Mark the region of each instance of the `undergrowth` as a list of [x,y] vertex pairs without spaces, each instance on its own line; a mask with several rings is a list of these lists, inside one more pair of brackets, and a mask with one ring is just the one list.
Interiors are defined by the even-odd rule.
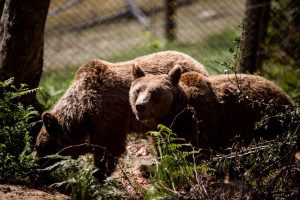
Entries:
[[[203,154],[200,149],[195,149],[183,139],[178,137],[167,127],[159,125],[159,130],[150,132],[156,146],[156,150],[146,143],[154,160],[155,167],[154,174],[150,174],[150,180],[152,188],[148,190],[140,187],[140,192],[144,194],[144,199],[296,199],[300,193],[300,160],[294,156],[299,150],[300,119],[299,102],[295,101],[293,105],[285,106],[277,105],[272,102],[267,102],[252,100],[255,103],[265,107],[262,120],[258,124],[257,128],[268,128],[268,118],[275,117],[287,125],[284,132],[276,138],[270,141],[262,140],[257,141],[253,140],[251,144],[247,146],[232,147],[223,152],[211,151],[209,156]],[[37,166],[36,161],[31,155],[30,146],[31,142],[30,131],[37,122],[33,120],[39,113],[31,106],[26,107],[17,101],[22,96],[37,90],[28,90],[26,85],[22,84],[19,88],[13,85],[13,78],[0,83],[0,182],[11,182],[28,181],[31,175],[35,173]],[[62,188],[70,192],[72,199],[120,199],[126,192],[119,189],[117,181],[109,177],[102,184],[93,176],[99,170],[94,166],[92,160],[85,162],[57,155],[45,157],[49,159],[60,159],[60,161],[43,170],[52,173],[59,181],[51,186]],[[43,105],[43,109],[49,109],[55,103],[70,84],[69,76],[63,90],[58,90],[52,86],[53,79],[44,83],[46,90],[39,92],[38,98]],[[238,36],[234,41],[236,45],[228,50],[233,55],[234,61],[215,62],[226,68],[225,73],[234,73],[236,77],[236,83],[239,89],[239,78],[237,72],[239,58],[246,53],[240,48],[241,40]],[[290,81],[283,81],[290,89],[294,97],[299,97],[299,90],[294,86],[300,83],[294,75],[299,76],[298,69],[293,75],[289,73],[281,76]],[[246,99],[251,100],[242,90],[235,91],[240,94],[240,100]],[[155,48],[160,48],[158,42],[150,43]],[[280,109],[274,116],[268,114]]]
[[52,176],[56,176],[56,180],[61,180],[61,182],[55,183],[50,186],[61,188],[62,186],[66,191],[70,191],[71,199],[81,200],[96,199],[118,199],[125,193],[119,189],[115,186],[116,184],[114,179],[109,177],[102,183],[98,182],[100,181],[93,175],[99,170],[93,165],[93,159],[89,159],[85,162],[73,159],[69,156],[52,155],[44,158],[51,159],[60,159],[60,161],[42,170],[52,172]]
[[261,113],[262,117],[261,121],[256,123],[256,129],[268,129],[269,120],[278,120],[285,129],[275,139],[267,141],[262,139],[258,141],[253,140],[251,144],[247,146],[228,148],[226,152],[218,153],[206,163],[216,170],[216,175],[226,174],[231,178],[226,180],[227,184],[221,183],[218,176],[213,177],[214,183],[209,187],[215,189],[213,196],[223,195],[226,198],[238,197],[241,199],[292,199],[297,197],[300,193],[299,188],[300,173],[299,172],[299,158],[294,158],[299,150],[300,116],[299,102],[295,101],[292,105],[279,105],[272,101],[266,102],[263,100],[258,100],[254,99],[249,95],[239,88],[240,79],[238,72],[239,59],[245,55],[245,51],[241,47],[241,39],[236,37],[234,47],[230,48],[229,52],[233,54],[235,63],[231,63],[226,61],[217,63],[226,68],[225,73],[231,73],[235,74],[235,83],[238,89],[236,91],[239,96],[239,101],[248,101],[250,105],[255,105],[263,108]]
[[186,147],[191,147],[191,145],[185,143],[184,139],[178,137],[168,128],[162,125],[158,125],[159,131],[155,132],[149,132],[154,138],[154,143],[157,148],[157,153],[144,139],[144,142],[148,147],[154,159],[155,169],[153,174],[150,174],[150,181],[152,186],[151,190],[141,189],[144,194],[145,199],[217,199],[221,196],[225,199],[296,199],[299,194],[299,182],[300,178],[299,167],[299,160],[295,159],[295,155],[299,147],[297,141],[299,134],[300,123],[299,110],[294,113],[294,119],[285,133],[270,141],[263,140],[257,141],[253,140],[250,146],[242,146],[238,148],[229,148],[224,152],[211,151],[209,159],[205,159],[199,160],[199,157],[203,157],[201,151],[197,150],[185,151]]
[[[162,125],[158,126],[159,130],[149,132],[152,136],[157,149],[154,149],[145,141],[153,158],[155,166],[154,172],[150,174],[151,189],[146,189],[142,187],[138,187],[145,199],[294,199],[299,196],[300,170],[299,159],[294,158],[299,148],[300,119],[299,102],[295,102],[291,105],[278,105],[272,101],[266,102],[253,99],[239,88],[240,80],[238,69],[239,60],[245,53],[241,48],[241,40],[238,36],[234,41],[235,46],[228,50],[233,55],[234,61],[215,62],[226,68],[225,74],[234,73],[236,78],[235,82],[240,101],[248,101],[252,104],[264,107],[261,121],[257,123],[257,128],[268,128],[269,119],[276,118],[286,127],[282,134],[271,140],[252,141],[250,145],[240,145],[231,147],[222,152],[212,150],[208,153],[194,148],[183,139],[176,136],[171,129]],[[92,175],[98,171],[90,161],[84,163],[67,157],[53,156],[63,160],[46,169],[56,174],[62,181],[52,185],[58,187],[65,187],[70,190],[72,199],[117,199],[127,192],[118,189],[116,182],[109,178],[102,184]]]
[[250,145],[244,145],[240,144],[226,149],[225,151],[219,152],[212,150],[209,155],[204,155],[201,150],[184,151],[185,147],[191,147],[190,144],[185,144],[184,140],[175,136],[171,129],[159,124],[159,132],[149,132],[154,138],[154,142],[157,147],[158,154],[146,143],[154,159],[156,169],[150,179],[152,186],[151,190],[143,190],[146,199],[259,199],[295,199],[299,197],[300,179],[299,143],[300,125],[300,107],[299,102],[295,101],[292,105],[278,105],[271,100],[268,102],[260,101],[253,99],[239,87],[240,83],[240,77],[238,74],[238,70],[239,59],[245,55],[245,51],[241,47],[241,39],[238,37],[234,40],[235,46],[229,49],[234,58],[234,62],[224,61],[223,62],[215,61],[217,63],[226,68],[225,73],[231,73],[235,74],[235,82],[239,101],[249,101],[249,104],[254,104],[263,108],[261,114],[263,119],[256,124],[256,128],[268,129],[269,119],[277,119],[285,129],[282,133],[272,140],[265,140],[261,139],[258,141],[253,140]]
[[18,99],[25,95],[36,91],[38,89],[29,90],[25,84],[21,84],[18,89],[13,83],[14,79],[10,78],[4,82],[0,81],[0,92],[1,90],[0,99],[0,182],[6,182],[27,181],[37,165],[34,159],[31,155],[31,141],[30,130],[39,122],[35,121],[39,113],[31,106],[24,106]]
[[155,167],[155,172],[152,176],[150,173],[150,181],[153,189],[148,190],[144,190],[146,199],[153,199],[160,198],[158,199],[189,198],[193,196],[189,192],[192,186],[201,183],[197,176],[215,172],[214,170],[209,168],[204,164],[198,166],[193,159],[187,159],[192,157],[194,158],[195,154],[199,154],[199,149],[198,151],[194,151],[191,144],[187,143],[183,138],[177,138],[176,134],[172,132],[172,130],[167,127],[163,125],[158,126],[159,131],[152,131],[148,133],[153,137],[153,141],[156,146],[158,153],[148,144],[146,140],[142,140],[147,146],[150,150],[150,152],[154,159]]

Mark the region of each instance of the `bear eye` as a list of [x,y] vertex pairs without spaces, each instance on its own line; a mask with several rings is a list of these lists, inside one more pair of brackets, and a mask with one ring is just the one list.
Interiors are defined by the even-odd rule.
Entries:
[[140,93],[140,88],[136,89],[135,93],[138,94]]

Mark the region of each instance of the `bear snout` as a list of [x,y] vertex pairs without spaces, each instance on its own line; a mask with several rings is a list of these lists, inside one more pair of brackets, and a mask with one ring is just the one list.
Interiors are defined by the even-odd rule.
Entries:
[[144,112],[146,108],[146,104],[144,103],[136,103],[135,107],[136,105],[136,109],[139,113],[143,113]]
[[144,102],[140,103],[137,102],[135,105],[136,113],[135,113],[137,120],[141,120],[142,121],[148,119],[149,117],[147,113],[147,103]]

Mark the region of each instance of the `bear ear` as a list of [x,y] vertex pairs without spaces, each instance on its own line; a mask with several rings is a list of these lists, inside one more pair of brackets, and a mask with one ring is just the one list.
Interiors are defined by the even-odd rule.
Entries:
[[170,78],[173,85],[177,85],[181,77],[182,71],[182,70],[181,66],[177,64],[177,65],[174,66],[172,70],[168,73],[169,78]]
[[42,120],[45,127],[49,135],[53,136],[54,137],[58,136],[57,135],[58,127],[58,121],[55,116],[48,112],[44,112],[42,115]]
[[134,78],[134,80],[140,78],[140,77],[144,77],[145,75],[144,71],[141,69],[137,63],[134,63],[133,67],[132,65],[132,71]]

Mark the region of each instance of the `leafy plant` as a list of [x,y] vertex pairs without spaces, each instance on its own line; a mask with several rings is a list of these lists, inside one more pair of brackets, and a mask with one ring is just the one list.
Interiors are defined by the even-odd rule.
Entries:
[[[241,47],[241,42],[240,38],[236,38],[234,47],[230,48],[229,51],[233,56],[235,61],[233,64],[227,61],[221,62],[217,61],[215,62],[226,68],[225,73],[235,73],[235,83],[238,89],[236,91],[239,95],[239,101],[247,100],[250,104],[254,104],[258,106],[262,106],[262,120],[258,122],[256,128],[262,128],[267,129],[269,124],[269,120],[277,119],[285,129],[278,137],[270,141],[263,140],[257,141],[253,140],[249,146],[242,146],[238,148],[229,148],[229,153],[219,153],[208,161],[209,166],[216,169],[216,174],[228,173],[232,179],[238,180],[236,185],[227,192],[228,197],[233,194],[236,196],[253,199],[258,198],[272,198],[281,197],[292,198],[300,192],[296,191],[300,184],[292,178],[300,175],[296,168],[300,166],[295,165],[294,157],[299,147],[299,140],[300,116],[299,103],[295,102],[291,105],[278,105],[271,100],[268,102],[260,101],[253,99],[247,94],[243,92],[239,86],[239,76],[237,76],[238,70],[239,58],[244,55],[244,51]],[[226,188],[223,183],[218,185],[213,185],[213,188],[223,191],[221,188]],[[218,176],[214,177],[216,184],[218,181]],[[215,195],[220,195],[215,192]]]
[[59,77],[56,71],[50,71],[43,73],[39,86],[42,88],[37,92],[37,99],[43,111],[51,108],[61,97],[72,83],[75,74],[78,68],[74,67],[70,69],[61,69],[59,73],[60,73]]
[[152,131],[148,133],[153,136],[153,142],[157,147],[158,153],[148,144],[146,140],[142,140],[148,147],[154,159],[155,164],[156,168],[154,175],[151,175],[150,180],[153,187],[151,190],[145,190],[146,198],[152,198],[156,197],[163,198],[177,198],[188,197],[188,192],[192,185],[198,184],[197,174],[203,174],[214,170],[207,168],[204,164],[200,165],[196,165],[192,158],[200,151],[194,151],[191,145],[186,143],[184,139],[180,138],[177,138],[176,134],[172,132],[172,130],[163,125],[158,125],[159,131]]
[[[289,123],[289,125],[284,133],[276,138],[268,141],[264,140],[257,141],[253,140],[251,145],[238,148],[238,149],[229,148],[230,152],[228,153],[219,153],[210,160],[208,161],[208,165],[216,170],[216,174],[230,173],[231,179],[236,181],[231,184],[236,186],[230,190],[238,196],[253,199],[257,198],[262,199],[274,198],[279,196],[288,198],[292,198],[296,195],[298,195],[297,188],[300,186],[298,180],[292,177],[298,177],[299,175],[298,167],[294,159],[294,157],[299,147],[297,140],[299,136],[299,126],[300,122],[299,113],[299,107],[293,107],[290,115],[292,120]],[[220,188],[225,187],[223,183],[217,187],[216,183],[212,188]],[[214,181],[218,183],[218,177],[216,176]],[[214,195],[220,195],[215,193]]]
[[27,179],[35,166],[35,162],[33,158],[30,154],[30,148],[31,142],[30,131],[38,122],[34,119],[40,114],[31,106],[25,107],[19,101],[18,103],[19,98],[25,95],[36,91],[38,89],[29,90],[25,84],[21,84],[20,88],[15,87],[13,84],[13,77],[3,82],[0,81],[0,89],[2,92],[0,95],[0,173],[1,171],[0,181],[5,181],[19,179]]
[[66,189],[71,191],[71,195],[70,195],[72,199],[80,200],[99,199],[118,199],[125,193],[116,187],[113,178],[107,178],[101,185],[94,175],[98,170],[93,164],[93,160],[89,158],[87,162],[72,159],[70,156],[51,155],[44,158],[53,159],[61,159],[60,161],[44,169],[46,171],[51,171],[56,177],[63,181],[56,183],[52,184],[52,186],[59,187],[65,186]]
[[299,55],[300,49],[299,45],[300,45],[299,31],[300,29],[298,24],[299,20],[300,4],[298,1],[288,0],[274,0],[271,5],[270,16],[268,31],[266,39],[266,44],[264,47],[266,51],[267,59],[271,60],[274,63],[279,63],[284,65],[280,67],[291,67],[295,69],[298,69],[300,65],[300,59]]
[[145,34],[145,38],[146,42],[142,45],[154,52],[158,52],[162,50],[165,44],[161,41],[157,40],[152,40],[151,36],[151,32],[147,31]]

